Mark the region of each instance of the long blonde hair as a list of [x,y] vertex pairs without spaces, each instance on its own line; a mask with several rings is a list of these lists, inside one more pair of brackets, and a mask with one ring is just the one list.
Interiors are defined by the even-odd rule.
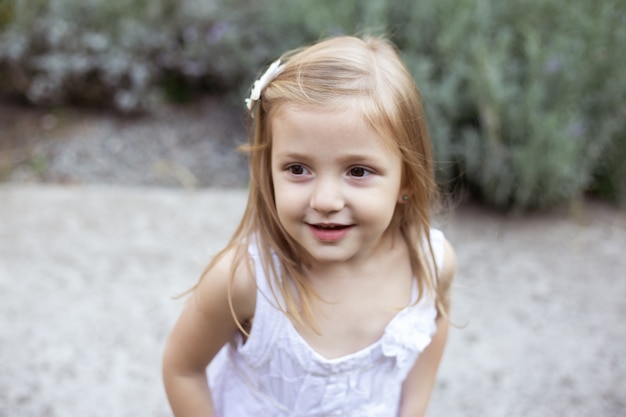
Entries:
[[[278,218],[275,202],[271,165],[272,137],[272,119],[280,107],[294,105],[309,108],[344,108],[359,111],[375,132],[400,152],[403,161],[402,186],[410,190],[409,201],[397,205],[390,227],[398,227],[408,244],[412,269],[416,279],[420,298],[426,292],[436,296],[438,311],[445,313],[437,288],[437,269],[433,268],[434,258],[429,236],[431,207],[437,196],[430,139],[418,89],[393,44],[384,38],[372,37],[362,38],[343,36],[321,41],[311,46],[288,52],[280,58],[285,68],[262,92],[261,97],[249,114],[249,144],[241,148],[249,154],[250,183],[247,207],[238,228],[226,247],[206,269],[211,268],[226,251],[235,250],[232,275],[235,267],[248,259],[247,249],[251,239],[255,240],[275,298],[277,290],[284,301],[284,313],[300,323],[306,323],[316,329],[312,316],[312,304],[316,296],[303,271],[307,261],[301,246],[286,233]],[[236,317],[229,294],[229,300],[234,317]]]

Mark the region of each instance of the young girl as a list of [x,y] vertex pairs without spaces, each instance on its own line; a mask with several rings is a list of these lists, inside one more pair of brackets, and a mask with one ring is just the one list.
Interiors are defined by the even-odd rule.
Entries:
[[169,337],[164,355],[164,383],[175,416],[423,416],[447,336],[448,290],[456,269],[455,253],[439,231],[430,228],[429,209],[436,194],[430,143],[418,90],[391,43],[380,38],[337,37],[285,54],[257,81],[247,102],[251,121],[249,152],[251,176],[248,204],[242,220],[230,242],[208,266]]

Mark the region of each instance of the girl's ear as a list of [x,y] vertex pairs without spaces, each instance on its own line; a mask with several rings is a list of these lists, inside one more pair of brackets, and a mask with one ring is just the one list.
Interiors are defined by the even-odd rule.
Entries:
[[399,204],[403,204],[408,202],[410,199],[410,195],[406,189],[401,189],[397,201]]

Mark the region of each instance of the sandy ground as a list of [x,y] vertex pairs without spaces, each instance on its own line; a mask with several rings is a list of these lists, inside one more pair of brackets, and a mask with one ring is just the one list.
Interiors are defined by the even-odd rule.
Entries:
[[[190,191],[180,189],[8,184],[0,185],[0,416],[25,417],[105,416],[110,417],[170,417],[160,379],[160,357],[164,340],[182,305],[170,297],[193,284],[206,261],[227,239],[244,207],[245,193],[241,189]],[[459,272],[454,290],[453,318],[461,327],[452,329],[428,416],[488,417],[625,416],[626,404],[626,326],[622,323],[626,314],[626,214],[597,203],[585,203],[581,213],[574,217],[563,211],[520,217],[499,215],[474,206],[461,206],[440,225],[458,252]]]

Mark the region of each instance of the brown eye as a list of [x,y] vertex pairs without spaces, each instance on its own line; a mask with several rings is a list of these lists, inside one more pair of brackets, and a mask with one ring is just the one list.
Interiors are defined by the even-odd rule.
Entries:
[[370,174],[369,170],[363,167],[352,167],[349,172],[350,176],[357,177],[364,177]]
[[291,165],[293,166],[289,166],[288,169],[293,175],[299,175],[297,176],[304,175],[306,172],[305,168],[301,165]]

